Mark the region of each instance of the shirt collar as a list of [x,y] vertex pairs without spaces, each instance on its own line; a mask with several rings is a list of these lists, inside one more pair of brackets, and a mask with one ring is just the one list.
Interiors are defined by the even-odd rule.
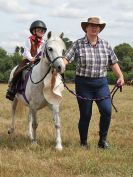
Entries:
[[[84,40],[85,43],[87,43],[91,44],[87,37],[87,35],[85,35]],[[97,43],[100,43],[101,39],[98,37]]]

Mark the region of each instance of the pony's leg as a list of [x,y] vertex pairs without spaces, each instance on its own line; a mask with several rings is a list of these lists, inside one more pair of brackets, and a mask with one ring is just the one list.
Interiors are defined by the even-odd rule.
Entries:
[[29,126],[28,130],[28,134],[31,140],[33,140],[33,136],[32,123],[32,116],[29,110],[28,117],[28,122]]
[[36,130],[38,125],[37,122],[36,115],[36,111],[35,111],[31,109],[29,111],[29,116],[28,114],[29,120],[29,135],[32,142],[35,143],[36,141]]
[[56,144],[55,148],[58,150],[62,150],[63,149],[62,145],[61,134],[60,130],[61,126],[59,114],[59,105],[53,105],[52,108],[53,119],[54,119],[56,131]]
[[12,119],[11,126],[8,130],[8,134],[10,134],[14,132],[15,128],[15,114],[18,101],[19,100],[15,97],[12,103],[11,108],[11,115]]

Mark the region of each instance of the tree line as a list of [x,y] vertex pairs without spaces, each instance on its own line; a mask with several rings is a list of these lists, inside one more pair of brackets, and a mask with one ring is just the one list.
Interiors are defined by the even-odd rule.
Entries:
[[[25,49],[21,46],[16,46],[16,47],[13,54],[8,54],[7,51],[0,47],[0,82],[4,82],[7,83],[9,78],[10,73],[13,67],[19,64],[23,58],[22,54],[24,50]],[[114,47],[114,50],[119,60],[119,64],[124,74],[125,80],[127,82],[133,79],[133,49],[129,44],[125,43],[124,43]],[[75,76],[76,61],[75,61],[68,65],[65,73],[65,77],[66,81],[73,81]],[[108,77],[107,75],[110,84],[114,84],[114,83],[116,80],[116,78],[112,71],[109,68],[108,70]],[[67,49],[71,46],[73,42],[69,39],[68,38],[64,38],[64,41]]]

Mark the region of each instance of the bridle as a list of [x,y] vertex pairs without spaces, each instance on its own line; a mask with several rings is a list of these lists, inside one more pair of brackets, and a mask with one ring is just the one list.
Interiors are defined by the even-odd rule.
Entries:
[[[63,56],[59,56],[55,58],[53,59],[55,60],[51,60],[51,59],[48,53],[47,43],[46,42],[45,48],[43,53],[43,57],[47,58],[47,59],[49,62],[49,68],[45,75],[38,81],[36,82],[34,82],[31,75],[32,75],[32,73],[33,67],[37,64],[33,64],[30,66],[32,69],[30,75],[30,79],[33,84],[37,84],[43,81],[50,71],[52,67],[53,69],[54,67],[54,62],[60,58],[64,59],[62,58],[65,58]],[[35,57],[37,60],[38,56],[40,56],[40,53]]]
[[51,60],[48,54],[47,47],[45,51],[46,53],[46,57],[50,63],[50,66],[54,66],[54,62],[60,58],[64,59],[62,58],[65,58],[63,56],[59,56],[55,58],[53,59],[55,60]]

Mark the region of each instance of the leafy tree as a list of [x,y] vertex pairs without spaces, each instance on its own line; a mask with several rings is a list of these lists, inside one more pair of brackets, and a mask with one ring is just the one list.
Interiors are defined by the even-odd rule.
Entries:
[[22,60],[22,56],[18,53],[14,53],[11,57],[13,67],[14,66],[15,66],[19,64]]
[[[73,42],[68,38],[63,38],[64,41],[66,46],[66,49],[70,49],[69,48],[72,44]],[[71,64],[67,65],[67,70],[75,70],[76,66],[76,61],[73,61]],[[69,73],[73,73],[71,71]],[[69,74],[69,75],[70,75],[71,74]]]
[[114,50],[119,60],[121,61],[126,57],[131,58],[131,61],[133,61],[133,49],[129,44],[125,43],[124,43],[122,44],[121,44],[115,47]]
[[0,58],[2,58],[6,56],[7,54],[7,53],[4,49],[0,47]]
[[123,61],[120,62],[121,67],[123,71],[130,72],[128,71],[133,71],[133,63],[130,57],[125,57],[124,56]]
[[10,55],[7,54],[7,53],[4,49],[0,48],[0,64],[1,62],[0,67],[0,81],[5,82],[7,82],[8,81],[11,70],[14,66],[18,65],[22,59],[22,57],[19,53],[19,47],[16,47],[15,52],[14,54]]
[[16,46],[15,51],[15,53],[19,53],[20,49],[20,47],[18,46]]
[[73,42],[68,38],[63,38],[64,42],[65,42],[66,48],[67,49],[71,46]]
[[23,54],[24,50],[24,49],[21,45],[20,50],[21,56]]
[[120,62],[120,66],[122,69],[124,71],[128,73],[132,71],[133,71],[133,49],[129,44],[125,43],[121,44],[115,47],[114,50]]

